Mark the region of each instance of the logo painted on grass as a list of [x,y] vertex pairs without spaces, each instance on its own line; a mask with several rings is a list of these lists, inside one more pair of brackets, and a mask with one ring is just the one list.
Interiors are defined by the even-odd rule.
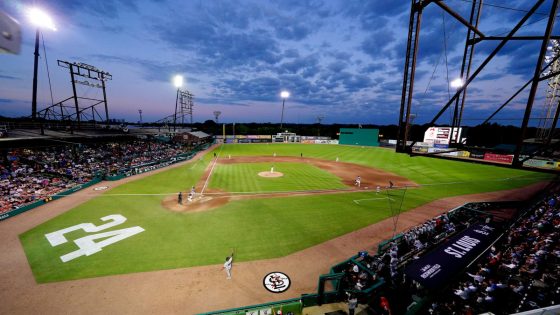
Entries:
[[[101,233],[94,234],[76,239],[74,243],[80,248],[77,250],[59,257],[63,262],[66,262],[82,256],[89,256],[101,251],[103,247],[104,247],[117,242],[144,231],[144,229],[138,226]],[[102,221],[110,221],[110,222],[97,226],[91,223],[82,223],[70,227],[46,234],[45,235],[50,244],[54,247],[68,242],[64,234],[74,231],[81,230],[88,233],[92,233],[99,232],[124,223],[127,219],[123,216],[119,214],[113,214],[101,218]],[[105,239],[99,242],[94,242],[94,240],[103,238]]]
[[105,190],[109,188],[108,186],[100,186],[96,187],[92,190],[99,191]]
[[289,277],[285,274],[281,272],[272,272],[268,274],[263,278],[263,284],[266,289],[271,292],[276,293],[281,293],[286,291],[289,289],[291,282]]

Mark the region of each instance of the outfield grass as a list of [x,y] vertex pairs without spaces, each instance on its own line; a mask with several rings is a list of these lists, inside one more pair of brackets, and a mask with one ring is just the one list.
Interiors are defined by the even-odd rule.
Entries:
[[[22,234],[20,238],[36,279],[39,283],[116,274],[222,263],[232,247],[236,248],[238,262],[284,256],[385,219],[403,200],[403,211],[443,197],[521,187],[551,177],[544,174],[477,164],[402,155],[387,149],[329,145],[265,144],[260,145],[225,145],[214,151],[222,156],[260,155],[297,156],[311,157],[355,163],[383,169],[408,178],[424,186],[418,188],[392,192],[393,203],[371,192],[264,199],[240,200],[211,211],[190,213],[176,213],[163,208],[161,202],[165,195],[188,189],[200,179],[213,154],[195,162],[120,186]],[[286,167],[287,178],[282,181],[262,181],[258,176],[246,175],[270,168],[270,164],[220,165],[215,169],[210,186],[230,191],[267,191],[305,189],[319,189],[324,186],[341,185],[339,179],[307,164],[282,163],[275,167]],[[65,234],[69,242],[52,248],[44,234],[82,223],[90,222],[98,226],[104,223],[98,219],[109,214],[120,214],[127,218],[126,222],[105,231],[140,226],[145,231],[105,247],[99,252],[63,263],[59,257],[79,248],[72,240],[92,234],[80,230]],[[297,178],[289,176],[293,171]]]

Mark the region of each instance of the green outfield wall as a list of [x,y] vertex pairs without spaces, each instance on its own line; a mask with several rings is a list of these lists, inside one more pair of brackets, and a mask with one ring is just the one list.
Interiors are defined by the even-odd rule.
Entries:
[[379,129],[347,128],[341,128],[339,138],[339,144],[349,145],[370,146],[379,146]]

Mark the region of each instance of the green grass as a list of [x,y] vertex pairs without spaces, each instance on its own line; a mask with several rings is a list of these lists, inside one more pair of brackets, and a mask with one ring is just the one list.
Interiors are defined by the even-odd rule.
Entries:
[[[550,175],[491,166],[421,157],[409,157],[386,149],[328,145],[265,144],[261,145],[225,145],[214,151],[221,156],[264,155],[311,157],[355,163],[386,170],[408,178],[424,186],[418,188],[391,192],[392,203],[385,196],[369,192],[262,199],[238,200],[212,211],[188,213],[175,213],[163,208],[161,202],[165,195],[188,189],[200,179],[213,154],[209,154],[204,159],[120,186],[20,235],[21,241],[36,279],[40,283],[98,276],[222,263],[226,256],[234,246],[237,252],[237,261],[245,261],[283,256],[301,250],[374,223],[387,217],[403,201],[403,211],[443,197],[515,188],[550,178]],[[270,170],[270,164],[245,163],[234,165],[218,165],[214,170],[209,187],[230,191],[265,191],[318,189],[343,187],[338,178],[311,165],[292,163],[276,163],[275,169],[286,174],[284,178],[264,179],[254,175],[260,171]],[[146,231],[103,248],[101,252],[62,263],[59,257],[79,248],[72,240],[91,234],[78,230],[67,234],[68,243],[53,247],[46,241],[45,234],[82,223],[104,224],[99,218],[111,214],[120,214],[127,218],[127,222],[105,231],[138,226]]]
[[341,182],[339,178],[328,172],[309,164],[299,163],[274,163],[274,171],[283,173],[283,177],[271,178],[265,178],[257,175],[261,172],[269,172],[272,166],[272,163],[240,163],[236,164],[218,164],[213,171],[209,187],[212,188],[230,192],[268,192],[329,189],[344,189],[346,186]]

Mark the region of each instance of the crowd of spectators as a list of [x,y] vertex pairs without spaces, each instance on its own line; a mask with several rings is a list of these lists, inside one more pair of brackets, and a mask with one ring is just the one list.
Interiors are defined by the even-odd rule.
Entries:
[[[409,230],[394,238],[384,247],[378,251],[376,255],[369,255],[367,251],[360,252],[358,256],[333,268],[333,272],[342,272],[341,287],[346,293],[363,297],[363,290],[368,290],[374,287],[383,288],[383,294],[394,301],[399,301],[399,303],[392,303],[395,309],[408,306],[414,294],[418,294],[419,288],[405,277],[403,275],[403,270],[406,265],[426,252],[436,247],[439,243],[463,230],[474,221],[478,220],[472,214],[464,213],[470,210],[456,209],[429,220]],[[372,301],[367,301],[371,305]],[[362,299],[362,303],[366,301]]]
[[38,200],[47,200],[51,196],[92,180],[95,176],[114,175],[151,163],[167,160],[186,152],[181,145],[145,140],[136,140],[124,143],[113,142],[109,143],[81,145],[70,145],[33,149],[21,149],[13,150],[0,158],[0,213],[15,209]]
[[[472,224],[486,222],[492,219],[481,209],[472,210],[468,207],[462,207],[433,218],[395,237],[378,251],[376,255],[370,255],[366,252],[360,252],[358,256],[334,268],[333,272],[342,272],[341,287],[347,294],[361,296],[360,302],[375,307],[380,297],[390,299],[393,313],[405,313],[408,309],[427,297],[436,294],[439,298],[425,310],[427,314],[474,314],[491,311],[497,314],[502,314],[545,306],[560,302],[560,247],[558,241],[560,234],[560,197],[554,197],[537,207],[535,212],[527,216],[506,233],[505,242],[491,247],[486,258],[474,265],[447,294],[432,292],[424,288],[417,282],[404,275],[404,269],[412,262],[458,233],[462,232]],[[373,294],[361,294],[373,287],[377,287]]]
[[430,306],[429,314],[477,314],[485,312],[492,312],[496,314],[508,314],[558,304],[560,299],[560,197],[553,196],[536,207],[513,226],[500,241],[493,246],[482,260],[465,273],[449,292],[445,293]]

